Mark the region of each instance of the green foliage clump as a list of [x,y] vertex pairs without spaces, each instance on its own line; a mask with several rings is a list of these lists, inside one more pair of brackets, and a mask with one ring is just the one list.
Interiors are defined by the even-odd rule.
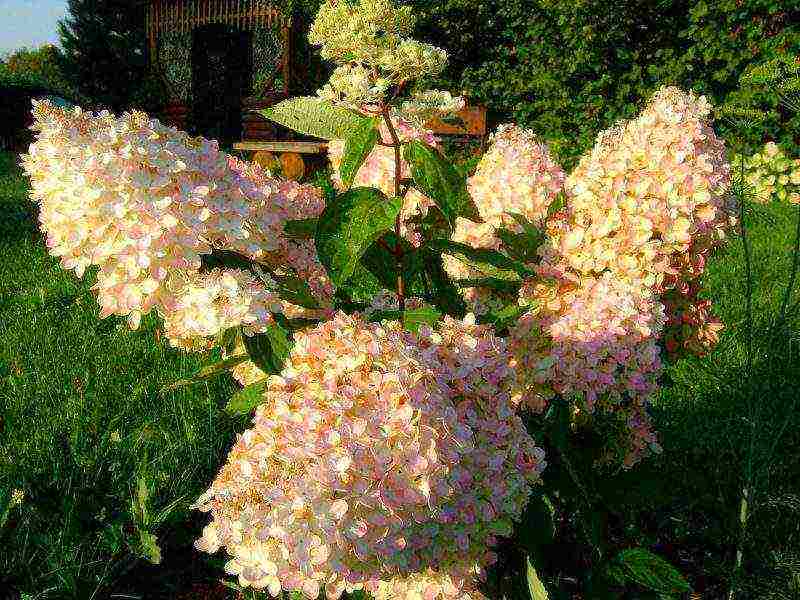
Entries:
[[99,105],[119,111],[128,108],[141,96],[143,83],[147,81],[147,65],[145,25],[145,13],[146,3],[121,0],[69,0],[67,17],[59,23],[59,35],[63,51],[62,68],[67,79],[82,95]]
[[661,85],[675,85],[705,94],[718,106],[731,102],[760,104],[767,116],[760,127],[751,129],[741,144],[756,145],[769,136],[789,147],[796,145],[790,133],[799,119],[781,109],[771,94],[739,90],[739,76],[751,65],[800,51],[800,5],[777,0],[661,1],[624,0],[612,3],[596,0],[493,0],[477,3],[466,0],[451,0],[435,3],[412,0],[423,37],[442,41],[452,58],[442,86],[466,91],[474,102],[486,103],[494,120],[509,120],[531,127],[550,142],[555,152],[568,162],[592,146],[595,134],[618,120],[632,116],[642,101]]

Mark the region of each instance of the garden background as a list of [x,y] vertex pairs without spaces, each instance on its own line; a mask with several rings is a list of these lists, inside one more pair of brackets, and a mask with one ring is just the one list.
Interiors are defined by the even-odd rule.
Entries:
[[[195,370],[204,359],[170,350],[157,336],[153,317],[136,333],[114,318],[98,322],[89,279],[77,281],[47,255],[14,153],[3,152],[0,167],[0,592],[46,598],[173,597],[224,597],[225,589],[214,585],[223,559],[202,557],[190,548],[206,518],[188,508],[214,475],[244,418],[229,416],[222,410],[235,385],[225,377],[181,391],[161,393],[162,386]],[[800,337],[794,312],[786,322],[774,322],[792,266],[796,208],[773,201],[749,214],[754,269],[757,361],[746,366],[745,298],[742,247],[738,238],[711,263],[705,283],[727,330],[711,358],[675,363],[654,412],[665,452],[630,472],[607,477],[602,489],[616,519],[607,526],[617,546],[642,545],[657,551],[686,573],[700,598],[722,598],[734,579],[744,598],[791,598],[800,595],[800,419],[796,396],[800,377]],[[706,94],[717,106],[741,99],[739,78],[747,67],[782,54],[800,54],[800,3],[761,0],[708,2],[490,1],[450,0],[441,2],[411,1],[420,16],[419,37],[449,49],[452,63],[438,86],[467,93],[471,101],[488,106],[492,125],[510,120],[535,129],[567,166],[590,147],[598,131],[637,112],[645,99],[662,84],[674,84]],[[62,34],[62,47],[19,52],[5,58],[0,66],[0,93],[52,91],[91,106],[157,108],[162,99],[158,85],[147,75],[142,9],[133,3],[74,0]],[[743,134],[720,123],[717,128],[733,149],[751,153],[773,139],[791,156],[800,156],[800,121],[767,94],[755,99],[769,117]],[[313,91],[327,75],[311,49],[300,43],[294,58],[305,67],[293,85],[296,92]],[[757,487],[741,547],[740,497],[744,486]],[[582,565],[553,547],[554,573],[565,563],[562,587],[568,595],[570,572]],[[291,8],[303,22],[313,17],[319,2],[295,2]],[[733,570],[738,546],[745,552],[742,573]],[[19,504],[13,490],[25,493]]]

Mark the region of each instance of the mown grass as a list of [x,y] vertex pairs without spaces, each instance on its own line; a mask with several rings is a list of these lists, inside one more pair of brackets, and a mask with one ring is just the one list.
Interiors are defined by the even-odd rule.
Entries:
[[[0,154],[0,516],[13,488],[25,491],[23,504],[12,509],[7,527],[0,529],[0,582],[41,597],[102,598],[111,590],[147,598],[173,598],[190,584],[221,573],[219,563],[193,552],[191,545],[205,519],[187,508],[211,480],[242,422],[234,422],[220,410],[234,386],[227,378],[164,395],[158,389],[194,370],[205,358],[175,352],[156,339],[155,319],[146,318],[139,332],[130,332],[119,319],[98,320],[89,276],[81,282],[48,255],[36,223],[35,207],[26,199],[27,185],[10,154]],[[796,311],[783,323],[775,323],[790,271],[797,209],[773,204],[748,214],[748,229],[752,243],[755,361],[748,365],[744,262],[739,237],[710,263],[705,285],[728,329],[719,348],[705,360],[683,360],[668,369],[666,385],[654,409],[664,448],[664,454],[613,480],[616,489],[608,493],[621,522],[614,527],[618,542],[647,546],[666,556],[687,573],[702,598],[722,598],[730,584],[740,528],[740,500],[743,487],[757,492],[751,497],[742,573],[734,576],[742,598],[800,598],[800,517],[800,345]],[[155,534],[163,552],[161,565],[149,564],[147,534]]]
[[[8,525],[0,531],[0,584],[45,597],[93,598],[100,591],[113,589],[158,597],[174,597],[174,592],[204,569],[190,548],[205,519],[187,508],[208,485],[241,424],[234,423],[219,410],[234,387],[229,378],[162,395],[160,387],[197,369],[204,357],[184,355],[154,341],[155,321],[147,318],[138,332],[130,332],[120,319],[99,320],[89,274],[83,282],[59,267],[57,260],[47,255],[36,221],[35,207],[26,199],[27,184],[15,164],[15,156],[0,153],[0,490],[0,515],[14,488],[25,492],[24,503],[11,509]],[[156,566],[138,558],[148,555],[145,533],[157,534],[166,565]],[[140,488],[149,517],[141,515]]]

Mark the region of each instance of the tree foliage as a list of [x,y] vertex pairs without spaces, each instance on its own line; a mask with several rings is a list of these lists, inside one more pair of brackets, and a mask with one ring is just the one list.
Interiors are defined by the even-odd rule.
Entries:
[[145,24],[145,3],[120,0],[68,0],[68,15],[59,24],[59,32],[63,53],[62,67],[67,80],[82,94],[97,104],[117,110],[127,108],[139,99],[141,89],[147,77],[147,66]]

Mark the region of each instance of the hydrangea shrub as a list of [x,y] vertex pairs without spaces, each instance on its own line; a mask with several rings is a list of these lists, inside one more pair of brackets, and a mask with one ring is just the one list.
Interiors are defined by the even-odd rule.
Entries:
[[266,117],[328,140],[334,185],[330,192],[277,178],[259,167],[228,156],[212,141],[189,136],[135,111],[119,117],[35,103],[36,139],[24,161],[50,252],[80,276],[95,269],[100,316],[120,315],[135,328],[145,313],[155,310],[172,345],[188,350],[219,349],[223,359],[198,375],[230,372],[244,387],[229,405],[254,414],[250,427],[238,437],[219,474],[195,507],[211,515],[196,548],[228,555],[226,570],[244,587],[333,598],[360,590],[378,598],[477,598],[503,538],[510,537],[547,477],[544,440],[530,435],[558,409],[565,415],[558,439],[596,419],[612,419],[619,427],[594,462],[629,468],[660,447],[647,412],[666,358],[711,350],[721,327],[701,293],[701,277],[709,254],[723,243],[733,223],[727,192],[731,174],[723,144],[712,129],[706,99],[671,87],[658,91],[638,117],[599,134],[594,149],[567,175],[535,133],[509,124],[499,128],[473,174],[465,178],[444,156],[424,121],[456,112],[464,102],[443,91],[424,89],[424,80],[441,72],[446,56],[442,50],[412,40],[413,14],[384,0],[328,1],[311,28],[310,40],[338,67],[318,96],[292,99],[265,111]]

